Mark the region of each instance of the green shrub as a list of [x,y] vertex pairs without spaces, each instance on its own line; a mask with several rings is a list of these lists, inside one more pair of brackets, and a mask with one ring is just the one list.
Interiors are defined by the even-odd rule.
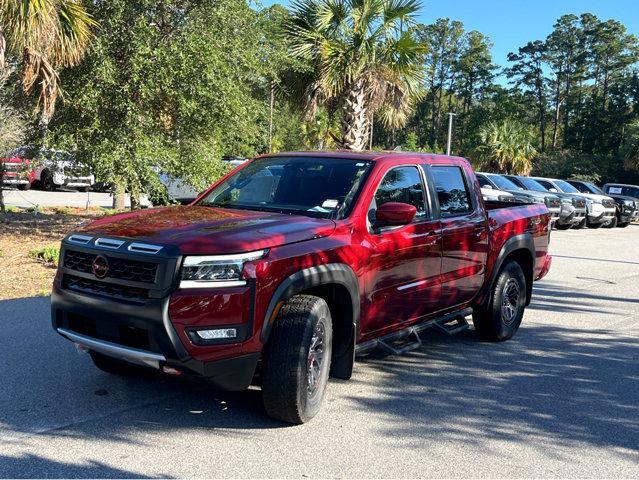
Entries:
[[55,266],[57,265],[60,253],[59,246],[48,246],[38,249],[30,250],[29,255],[30,257],[48,264]]

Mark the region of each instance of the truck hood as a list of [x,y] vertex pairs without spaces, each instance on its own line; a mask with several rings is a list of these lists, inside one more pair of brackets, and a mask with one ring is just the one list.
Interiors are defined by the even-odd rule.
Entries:
[[112,216],[95,221],[79,230],[86,234],[142,240],[152,243],[177,246],[185,254],[217,254],[240,253],[294,243],[330,235],[336,227],[332,220],[267,212],[217,208],[200,206],[183,206],[144,210]]

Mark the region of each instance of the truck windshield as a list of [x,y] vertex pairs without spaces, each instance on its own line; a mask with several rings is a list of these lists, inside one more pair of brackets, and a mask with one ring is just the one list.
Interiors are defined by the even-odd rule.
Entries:
[[297,214],[323,218],[342,218],[347,216],[372,162],[335,158],[286,156],[288,157],[262,157],[254,160],[211,190],[197,205]]
[[555,183],[561,190],[562,191],[566,193],[581,193],[574,186],[565,181],[561,180],[554,180]]
[[511,190],[521,190],[518,186],[511,181],[506,178],[499,175],[490,175],[489,177],[497,186],[499,188],[506,191]]
[[526,177],[517,177],[517,178],[521,184],[525,187],[525,189],[534,191],[543,192],[547,192],[547,189],[542,186],[541,184],[534,180],[530,178]]

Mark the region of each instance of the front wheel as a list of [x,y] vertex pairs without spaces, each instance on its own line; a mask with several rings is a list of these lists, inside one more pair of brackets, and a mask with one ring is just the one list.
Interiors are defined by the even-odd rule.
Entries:
[[492,341],[503,341],[511,338],[517,332],[522,320],[526,302],[526,280],[520,265],[516,262],[510,260],[501,270],[496,280],[487,306],[477,308],[473,313],[473,322],[476,330],[482,338]]
[[332,322],[329,308],[325,301],[319,297],[308,295],[298,295],[291,298],[281,309],[275,321],[267,344],[264,351],[262,373],[262,393],[264,406],[270,416],[279,420],[295,424],[306,423],[318,413],[324,396],[329,374],[332,349]]
[[586,223],[587,221],[585,217],[583,220],[576,224],[574,224],[572,228],[577,230],[582,229],[586,226]]
[[557,223],[555,226],[557,230],[567,230],[571,228],[572,226],[572,224],[561,224]]
[[619,222],[617,226],[620,228],[625,228],[631,223],[629,222]]
[[593,229],[598,229],[602,227],[604,225],[601,223],[589,223],[587,224],[588,228]]
[[613,217],[612,221],[603,226],[605,227],[603,228],[616,228],[618,224],[618,219],[615,215],[615,217]]

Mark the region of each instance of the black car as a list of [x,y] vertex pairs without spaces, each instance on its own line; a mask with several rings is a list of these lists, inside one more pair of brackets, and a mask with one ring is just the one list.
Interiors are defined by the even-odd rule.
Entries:
[[616,196],[630,200],[633,200],[635,204],[635,212],[631,219],[627,222],[619,223],[618,226],[623,227],[627,226],[632,221],[639,217],[639,186],[626,184],[614,183],[606,183],[602,189],[608,196],[615,198]]
[[[613,192],[622,191],[621,187],[615,187],[609,188],[610,191],[606,192],[590,182],[575,180],[569,180],[567,181],[582,193],[591,193],[601,195],[606,195],[614,199],[617,211],[616,216],[612,223],[604,226],[605,228],[626,227],[635,219],[639,216],[639,198],[634,198],[631,196],[615,193]],[[637,187],[637,194],[639,194],[639,187]]]

